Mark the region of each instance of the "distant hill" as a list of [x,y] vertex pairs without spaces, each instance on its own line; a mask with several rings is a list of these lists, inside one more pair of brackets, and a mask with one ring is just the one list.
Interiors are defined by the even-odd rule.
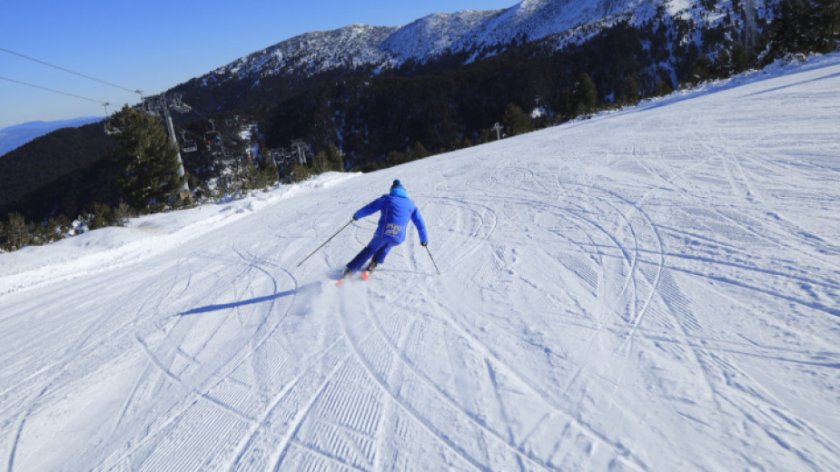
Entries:
[[61,128],[75,128],[101,120],[103,118],[91,116],[72,119],[46,122],[42,121],[29,122],[0,129],[0,157],[11,151],[39,137]]
[[111,164],[107,158],[112,142],[111,137],[105,134],[100,124],[90,124],[76,128],[67,127],[50,132],[12,151],[0,159],[0,215],[18,211],[28,219],[37,221],[60,214],[73,217],[94,202],[113,204],[116,199]]

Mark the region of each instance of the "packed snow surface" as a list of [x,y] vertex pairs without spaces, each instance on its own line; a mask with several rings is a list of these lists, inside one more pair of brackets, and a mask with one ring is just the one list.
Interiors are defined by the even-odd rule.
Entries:
[[[0,255],[0,453],[9,471],[98,470],[840,470],[840,55],[751,75],[594,118],[365,175],[338,174],[225,203],[137,219],[127,227],[98,230],[48,246]],[[414,229],[368,282],[355,279],[338,288],[330,278],[370,239],[376,223],[373,217],[354,222],[302,265],[297,264],[345,224],[356,209],[386,191],[392,179],[400,178],[425,215],[439,276]]]

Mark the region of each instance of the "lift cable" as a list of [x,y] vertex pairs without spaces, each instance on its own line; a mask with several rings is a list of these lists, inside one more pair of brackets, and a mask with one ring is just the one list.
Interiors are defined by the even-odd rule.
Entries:
[[34,88],[68,96],[89,101],[102,105],[106,105],[110,104],[106,101],[94,99],[66,92],[26,82],[17,80],[2,76],[0,76],[0,80],[4,80],[10,82],[27,86]]
[[[114,83],[84,74],[17,52],[0,46],[0,51],[20,57],[33,62],[37,63],[78,76],[103,84],[129,92],[138,94],[144,101],[142,90],[138,89],[134,90]],[[107,115],[107,107],[111,104],[106,101],[97,100],[33,84],[1,76],[0,79],[28,86],[35,88],[86,100],[101,104],[105,109]],[[204,119],[213,122],[208,117],[191,107],[190,111],[194,112]],[[216,132],[214,126],[213,131]]]
[[135,93],[142,96],[142,91],[139,89],[132,90],[132,89],[84,74],[59,66],[10,50],[6,48],[0,47],[0,51],[8,53],[37,63],[63,71],[75,75],[103,84],[123,90],[128,92]]

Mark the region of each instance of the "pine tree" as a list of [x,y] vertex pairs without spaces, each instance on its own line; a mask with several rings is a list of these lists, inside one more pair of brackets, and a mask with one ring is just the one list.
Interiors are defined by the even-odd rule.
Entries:
[[751,58],[747,48],[743,43],[738,42],[733,47],[730,56],[730,69],[731,73],[737,73],[745,71],[750,65]]
[[326,170],[339,171],[339,172],[344,171],[344,163],[342,154],[340,150],[333,144],[329,144],[325,151]]
[[772,25],[771,30],[773,45],[776,52],[775,56],[779,56],[789,52],[800,52],[806,49],[804,42],[804,30],[806,22],[806,5],[804,0],[781,0],[777,7],[777,13]]
[[638,80],[633,76],[627,76],[622,81],[620,85],[619,98],[618,100],[621,105],[630,105],[638,103],[640,99],[640,94]]
[[318,172],[335,171],[344,171],[344,164],[341,151],[334,145],[330,143],[323,149],[316,153],[314,160],[315,168]]
[[114,209],[114,223],[118,226],[124,226],[128,221],[134,214],[132,210],[129,205],[124,202],[120,201]]
[[533,125],[529,116],[525,112],[524,110],[515,104],[510,103],[506,106],[503,118],[503,124],[505,128],[510,135],[515,135],[525,133],[533,130]]
[[776,17],[771,28],[772,46],[773,52],[768,59],[774,59],[788,53],[828,52],[836,49],[838,39],[840,39],[840,2],[836,0],[781,0],[776,10]]
[[114,214],[114,210],[109,206],[98,202],[93,203],[92,213],[88,214],[88,226],[91,230],[110,226],[117,222]]
[[588,73],[582,72],[579,76],[575,85],[574,94],[576,105],[576,115],[590,113],[596,110],[599,102],[599,96],[597,88],[594,82]]
[[657,73],[657,77],[654,85],[654,89],[653,96],[664,96],[669,94],[673,92],[673,86],[671,78],[669,72],[663,69],[659,69]]
[[177,149],[170,141],[158,117],[125,106],[121,111],[115,114],[111,119],[112,126],[119,131],[114,137],[117,145],[114,158],[120,169],[118,181],[127,203],[138,211],[147,210],[151,205],[158,206],[173,202],[183,183],[183,178],[178,176],[179,164],[177,158]]
[[4,236],[6,249],[13,250],[19,249],[31,243],[32,239],[28,225],[22,215],[18,213],[13,213],[8,216],[8,221],[4,229]]
[[40,224],[34,225],[33,231],[34,237],[39,243],[44,244],[50,243],[61,239],[61,233],[57,226],[55,219],[51,219],[41,222]]
[[258,167],[257,163],[251,161],[244,158],[235,168],[233,178],[239,189],[251,189],[264,188],[266,185],[263,176]]
[[277,166],[272,158],[268,156],[264,156],[262,160],[259,164],[259,171],[266,186],[270,185],[274,183],[278,180],[279,172]]
[[710,79],[712,75],[713,62],[711,60],[706,54],[700,54],[691,66],[691,72],[689,78],[689,82],[694,83],[699,83]]
[[408,161],[404,152],[395,150],[390,152],[387,157],[388,164],[392,166],[397,165],[404,163]]
[[47,225],[49,227],[52,234],[53,240],[59,240],[64,237],[71,226],[71,223],[67,216],[60,214],[48,220]]
[[815,44],[817,52],[830,52],[837,48],[840,37],[840,1],[836,0],[812,0],[814,7],[812,11],[816,33]]
[[406,151],[405,155],[407,161],[411,161],[421,159],[430,155],[430,153],[424,145],[420,141],[416,141],[414,145]]
[[298,182],[303,181],[307,179],[313,175],[312,169],[306,165],[295,162],[291,169],[291,171],[288,176],[288,180],[291,182]]

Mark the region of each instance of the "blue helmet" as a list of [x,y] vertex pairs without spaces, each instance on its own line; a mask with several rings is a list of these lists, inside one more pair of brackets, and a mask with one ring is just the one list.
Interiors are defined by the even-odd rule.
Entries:
[[408,197],[407,192],[401,183],[399,179],[395,179],[392,184],[390,191],[390,195],[400,197]]

